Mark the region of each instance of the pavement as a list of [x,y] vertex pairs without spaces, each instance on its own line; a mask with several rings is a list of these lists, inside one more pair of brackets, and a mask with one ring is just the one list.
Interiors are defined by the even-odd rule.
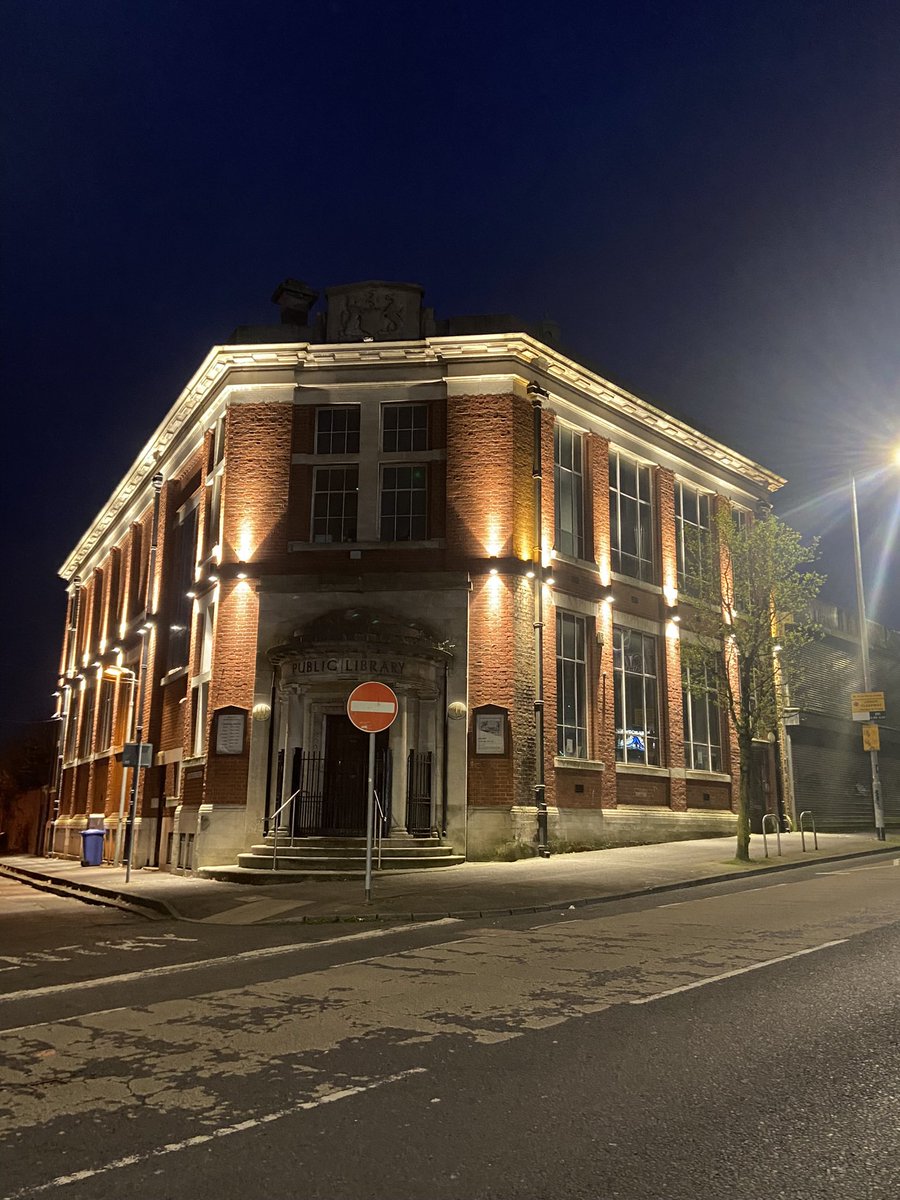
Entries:
[[818,850],[807,833],[804,852],[799,832],[781,835],[781,856],[770,834],[766,859],[761,837],[752,838],[750,865],[734,861],[734,837],[672,842],[559,855],[508,862],[472,862],[445,868],[374,873],[372,903],[366,903],[362,880],[306,880],[290,883],[244,885],[176,875],[149,869],[135,870],[126,884],[124,869],[110,866],[83,867],[75,860],[11,855],[0,859],[0,874],[61,894],[142,914],[149,918],[232,925],[432,920],[445,917],[468,918],[538,912],[595,904],[873,854],[900,854],[900,835],[879,843],[871,834],[818,834]]

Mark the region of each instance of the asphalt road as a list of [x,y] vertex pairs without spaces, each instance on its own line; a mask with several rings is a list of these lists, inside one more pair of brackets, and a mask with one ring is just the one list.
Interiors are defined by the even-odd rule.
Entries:
[[672,893],[664,897],[494,922],[458,922],[385,929],[230,928],[154,922],[58,899],[33,912],[20,895],[14,937],[0,940],[0,1192],[5,1198],[50,1195],[69,1200],[391,1197],[670,1200],[880,1199],[900,1195],[900,870],[893,859],[878,859]]

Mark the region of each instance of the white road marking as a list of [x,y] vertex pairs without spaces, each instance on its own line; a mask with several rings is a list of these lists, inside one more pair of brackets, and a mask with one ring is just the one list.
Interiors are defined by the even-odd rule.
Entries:
[[0,1029],[0,1034],[6,1035],[11,1034],[17,1034],[51,1026],[55,1027],[69,1022],[88,1021],[94,1018],[107,1015],[112,1013],[130,1011],[130,1006],[119,1006],[112,1008],[99,1010],[90,1013],[58,1018],[48,1021],[29,1024],[17,1027],[5,1028]]
[[253,899],[249,905],[245,902],[238,907],[224,911],[203,919],[203,923],[226,924],[253,924],[304,906],[311,904],[313,900],[293,900],[287,901],[271,898]]
[[846,943],[849,939],[843,938],[760,962],[686,984],[646,997],[630,1000],[629,1005],[644,1005],[660,999],[718,982],[829,948]]
[[197,1135],[179,1142],[166,1144],[145,1152],[126,1156],[97,1167],[58,1177],[43,1184],[22,1189],[8,1195],[4,1200],[17,1200],[21,1197],[31,1196],[73,1183],[81,1182],[99,1175],[159,1158],[256,1128],[303,1111],[311,1110],[391,1084],[399,1082],[411,1076],[427,1073],[426,1068],[416,1067],[358,1085],[336,1090],[306,1101],[228,1126],[224,1126],[208,1134]]
[[180,973],[210,966],[218,966],[287,954],[362,940],[371,939],[428,928],[461,923],[458,919],[448,917],[425,923],[408,924],[362,931],[342,937],[326,939],[321,941],[262,948],[219,957],[166,965],[154,968],[98,978],[17,991],[0,996],[0,1003],[51,995],[76,990],[85,990],[97,987]]
[[840,870],[820,871],[816,872],[817,875],[842,876],[867,871],[885,870],[900,865],[900,859],[887,863],[875,864]]

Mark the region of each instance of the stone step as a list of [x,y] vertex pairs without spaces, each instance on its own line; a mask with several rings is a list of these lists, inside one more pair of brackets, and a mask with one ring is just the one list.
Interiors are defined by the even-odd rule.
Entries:
[[[331,837],[327,836],[306,836],[294,838],[279,834],[278,845],[295,845],[299,847],[337,847],[342,849],[356,847],[366,847],[366,836]],[[415,846],[432,847],[443,845],[438,837],[424,836],[420,837],[406,834],[395,834],[382,839],[383,846]],[[272,845],[275,839],[271,833],[262,838],[265,845]]]
[[[282,869],[280,861],[278,870],[272,870],[269,862],[268,868],[256,868],[231,865],[200,867],[196,873],[199,877],[226,882],[253,885],[295,884],[306,881],[325,882],[356,881],[363,883],[366,871],[357,869],[345,870],[326,870]],[[465,860],[460,856],[452,864],[442,860],[440,866],[458,865]],[[391,870],[375,871],[375,879],[393,873]]]
[[[279,841],[277,849],[278,857],[310,857],[325,858],[329,857],[365,859],[365,845],[311,845],[300,843],[288,844]],[[382,857],[409,859],[452,856],[452,847],[434,843],[427,845],[398,845],[385,842],[382,846]],[[273,843],[266,842],[253,845],[250,849],[250,853],[269,856],[274,852]],[[377,854],[377,844],[373,850]]]
[[[338,878],[350,878],[364,874],[365,858],[357,856],[337,856],[317,857],[313,855],[283,855],[279,848],[277,873],[290,872],[298,876],[324,876]],[[412,859],[382,855],[382,871],[401,871],[433,869],[458,865],[465,861],[464,856],[451,854],[420,857]],[[238,855],[238,869],[272,870],[273,858],[271,852],[261,853],[246,852]],[[377,864],[377,856],[373,861]]]

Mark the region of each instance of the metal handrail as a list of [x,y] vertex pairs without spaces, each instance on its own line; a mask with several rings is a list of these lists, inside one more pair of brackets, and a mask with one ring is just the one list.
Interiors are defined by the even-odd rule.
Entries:
[[302,789],[298,788],[290,797],[281,804],[271,816],[273,835],[273,871],[277,870],[278,818],[285,808],[292,804]]
[[774,823],[774,830],[777,840],[777,852],[780,857],[782,855],[780,829],[780,824],[776,814],[766,812],[762,818],[762,833],[764,845],[765,857],[769,857],[766,835],[766,819],[772,819]]
[[799,817],[799,824],[801,835],[801,847],[805,853],[805,844],[804,817],[809,817],[811,823],[814,842],[814,848],[818,850],[817,835],[814,817],[811,810],[804,810]]
[[376,821],[377,865],[377,869],[381,870],[382,860],[382,843],[383,829],[385,821],[385,814],[380,802],[377,790],[373,789],[374,802],[375,806],[373,817]]

